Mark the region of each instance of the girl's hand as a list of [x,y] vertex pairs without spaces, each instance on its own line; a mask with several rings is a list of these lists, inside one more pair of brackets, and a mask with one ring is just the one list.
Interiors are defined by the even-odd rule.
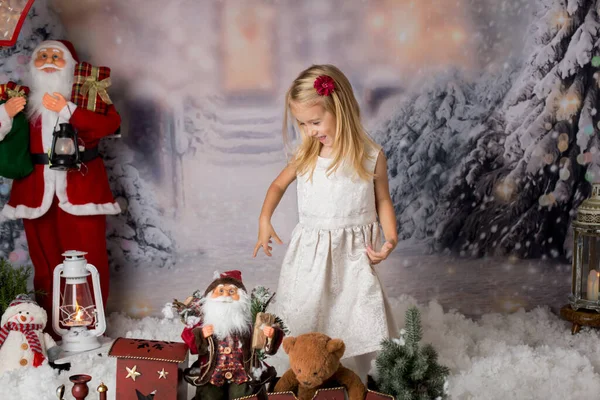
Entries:
[[272,242],[271,237],[279,244],[283,244],[283,243],[274,230],[270,221],[261,222],[259,226],[258,240],[254,248],[253,257],[256,257],[258,250],[262,247],[264,252],[267,256],[271,257],[271,253],[272,247],[270,246]]
[[367,253],[372,265],[375,265],[386,259],[396,246],[392,243],[386,241],[379,252],[375,252],[369,245],[367,248]]

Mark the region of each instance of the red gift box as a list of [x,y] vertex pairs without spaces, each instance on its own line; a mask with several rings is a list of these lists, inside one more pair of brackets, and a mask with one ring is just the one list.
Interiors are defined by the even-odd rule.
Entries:
[[394,400],[394,397],[390,395],[381,393],[375,391],[369,390],[367,390],[366,399],[367,400]]
[[[346,396],[346,392],[344,387],[337,387],[335,388],[328,388],[318,389],[315,394],[312,400],[345,400]],[[268,400],[297,400],[296,395],[291,391],[286,392],[278,392],[268,393]],[[253,395],[251,396],[243,397],[237,400],[246,399],[250,400],[257,395]]]
[[138,400],[136,390],[145,395],[155,392],[154,400],[187,400],[187,384],[183,379],[183,371],[188,365],[188,350],[185,343],[125,338],[119,338],[113,343],[108,356],[117,358],[116,378],[116,398],[120,400]]
[[10,81],[7,83],[0,85],[0,101],[6,101],[11,98],[16,97],[27,97],[29,93],[29,88],[26,86],[16,84],[15,82]]
[[110,68],[106,67],[97,67],[85,62],[76,64],[74,75],[74,80],[71,97],[72,101],[78,106],[104,115],[108,109],[108,105],[113,104],[107,92],[107,88],[111,85]]
[[[345,400],[346,396],[346,392],[344,387],[340,387],[336,388],[326,388],[317,390],[312,400]],[[290,392],[278,392],[268,393],[268,400],[297,400],[297,398],[293,392],[289,391]],[[364,400],[394,400],[393,396],[377,392],[368,389]],[[238,400],[258,400],[258,395],[251,395],[253,396],[248,396],[237,399]]]

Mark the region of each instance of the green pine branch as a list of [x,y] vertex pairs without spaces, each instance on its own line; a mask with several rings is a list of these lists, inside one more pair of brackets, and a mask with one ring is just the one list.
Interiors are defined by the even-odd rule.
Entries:
[[416,347],[422,338],[422,334],[423,334],[421,326],[420,313],[416,307],[411,307],[406,313],[405,318],[406,332],[406,345],[409,347]]
[[27,284],[32,272],[32,266],[14,268],[6,259],[2,258],[0,260],[0,315],[4,313],[9,304],[20,294],[34,294],[45,295],[45,292],[39,291],[34,292],[27,289]]

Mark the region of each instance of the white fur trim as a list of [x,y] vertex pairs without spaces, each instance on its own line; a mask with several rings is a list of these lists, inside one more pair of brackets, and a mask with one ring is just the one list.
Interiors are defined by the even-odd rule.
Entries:
[[41,206],[36,208],[29,207],[22,205],[13,206],[6,204],[1,213],[9,219],[17,219],[21,218],[28,219],[35,219],[45,214],[51,206],[55,193],[59,201],[59,207],[71,215],[115,215],[121,213],[121,208],[117,202],[100,204],[90,203],[79,205],[75,205],[69,202],[66,191],[66,184],[67,171],[61,171],[51,170],[48,165],[44,165],[44,193]]
[[55,174],[61,172],[67,174],[63,171],[55,171],[50,169],[48,165],[44,165],[44,193],[41,206],[36,208],[29,207],[22,205],[18,205],[14,208],[8,204],[5,205],[2,211],[3,215],[10,219],[17,219],[21,218],[28,219],[34,219],[40,217],[48,211],[52,203],[55,191]]
[[74,215],[116,215],[120,213],[121,209],[117,202],[111,203],[98,204],[94,203],[89,203],[81,205],[75,205],[71,203],[67,202],[68,203],[59,203],[59,207],[68,213]]
[[58,41],[52,40],[47,40],[42,42],[36,47],[32,53],[30,53],[34,56],[31,58],[35,58],[35,55],[43,48],[55,48],[60,49],[64,53],[70,55],[72,59],[74,57],[73,56],[67,47],[62,43]]
[[67,103],[59,113],[59,117],[63,120],[67,121],[68,122],[73,114],[77,108],[77,105],[73,103],[69,100]]
[[5,108],[5,104],[1,104],[3,105],[0,105],[0,141],[4,139],[5,137],[10,131],[12,127],[12,121],[13,119],[8,115],[6,110]]
[[93,203],[89,203],[81,205],[75,205],[69,202],[66,191],[67,189],[67,176],[65,171],[55,171],[58,172],[62,172],[62,174],[56,174],[56,195],[59,200],[59,207],[69,214],[76,215],[100,215],[98,214],[112,215],[119,214],[121,210],[120,206],[117,202],[100,204]]
[[220,275],[219,271],[215,270],[213,274],[213,279],[220,279]]

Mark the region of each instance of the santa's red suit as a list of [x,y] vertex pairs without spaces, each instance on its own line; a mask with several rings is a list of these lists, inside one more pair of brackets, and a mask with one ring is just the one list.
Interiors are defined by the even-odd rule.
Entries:
[[[62,253],[69,250],[87,251],[86,259],[98,269],[104,306],[107,300],[109,287],[109,272],[106,245],[106,215],[118,214],[120,209],[111,192],[103,162],[100,156],[86,162],[80,171],[58,171],[50,169],[48,164],[35,164],[33,172],[25,178],[14,180],[9,201],[1,212],[10,219],[22,218],[28,243],[30,257],[34,266],[34,288],[48,293],[40,299],[39,304],[52,316],[52,281],[54,268],[64,260]],[[120,124],[120,116],[111,104],[105,116],[79,107],[69,101],[51,122],[40,117],[30,120],[30,153],[35,154],[47,154],[52,145],[52,134],[57,117],[60,123],[69,122],[77,131],[80,145],[84,144],[86,151],[95,150],[100,139],[116,132]],[[74,60],[78,60],[69,42],[47,41],[39,45],[34,54],[42,47],[51,47],[70,52]],[[6,111],[0,107],[0,138],[6,129]]]

